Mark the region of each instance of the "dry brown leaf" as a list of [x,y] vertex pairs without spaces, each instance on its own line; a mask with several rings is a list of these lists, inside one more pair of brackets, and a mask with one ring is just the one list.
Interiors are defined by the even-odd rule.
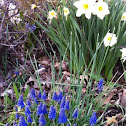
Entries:
[[126,107],[126,89],[123,89],[123,91],[120,103],[125,109]]
[[54,65],[55,68],[59,69],[59,66],[60,68],[62,64],[62,70],[65,71],[68,69],[68,63],[64,61],[60,62],[56,62]]
[[30,76],[27,82],[26,83],[25,87],[28,87],[26,86],[29,82],[33,81],[34,83],[33,87],[37,89],[39,89],[39,87],[37,83],[38,82],[37,79],[35,79]]
[[88,80],[88,75],[83,76],[85,75],[80,75],[80,79],[83,80],[84,79]]
[[107,124],[108,125],[114,122],[114,123],[118,123],[116,119],[116,116],[111,116],[113,117],[106,117],[107,121],[106,125]]
[[66,71],[64,71],[62,72],[64,76],[70,76],[70,73]]
[[114,92],[111,92],[107,98],[105,99],[104,104],[105,105],[109,103],[114,94]]
[[82,88],[82,92],[83,94],[88,90],[86,88]]

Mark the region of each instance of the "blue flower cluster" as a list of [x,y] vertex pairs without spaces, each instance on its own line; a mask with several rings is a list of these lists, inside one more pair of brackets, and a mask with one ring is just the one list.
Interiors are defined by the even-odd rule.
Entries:
[[[20,96],[18,100],[17,106],[23,111],[25,115],[24,117],[22,113],[21,115],[19,110],[19,113],[17,108],[16,107],[15,116],[16,119],[18,123],[19,124],[15,123],[12,125],[17,126],[26,126],[32,124],[33,119],[32,116],[34,116],[31,110],[33,108],[31,108],[33,104],[37,106],[36,111],[34,114],[36,114],[36,117],[38,121],[39,126],[46,126],[44,125],[48,124],[48,120],[52,120],[52,123],[55,119],[59,119],[57,120],[59,124],[64,124],[68,123],[66,112],[70,110],[70,107],[69,100],[66,100],[66,98],[60,90],[58,96],[56,92],[53,93],[52,99],[52,103],[55,103],[49,107],[50,106],[46,105],[47,101],[47,95],[45,90],[44,89],[43,93],[39,92],[37,97],[36,98],[35,89],[32,88],[30,91],[30,99],[27,99],[25,103],[24,103],[23,99],[23,95]],[[97,117],[96,112],[94,112],[91,117],[89,122],[90,126],[92,126],[96,124],[97,122]],[[97,87],[99,92],[101,92],[103,89],[103,80],[101,79],[98,84]],[[78,117],[78,108],[75,108],[72,114],[72,118],[75,119],[79,118]],[[6,124],[6,126],[9,126],[9,124]],[[70,124],[67,124],[67,126],[70,126]],[[73,126],[77,126],[75,123]],[[59,111],[56,111],[57,110]]]
[[27,28],[30,33],[31,31],[31,33],[35,31],[37,27],[33,24],[32,27],[28,22],[26,25],[26,29]]
[[[35,105],[36,105],[36,112],[35,112],[37,120],[38,120],[39,126],[44,126],[46,125],[48,120],[50,120],[54,121],[56,118],[56,116],[58,120],[57,120],[59,124],[64,124],[68,122],[67,120],[66,111],[70,110],[69,100],[66,100],[66,98],[60,90],[58,96],[56,92],[53,93],[52,99],[52,103],[56,102],[55,103],[55,106],[53,105],[50,106],[46,105],[47,95],[45,89],[42,94],[40,91],[38,94],[38,96],[36,96],[35,90],[33,87],[30,91],[30,99],[27,99],[25,103],[24,104],[23,95],[20,96],[17,104],[18,108],[16,108],[15,112],[15,116],[16,120],[13,125],[16,126],[16,125],[21,126],[25,126],[32,125],[33,119],[32,106]],[[78,108],[75,108],[75,109],[72,115],[72,118],[75,119],[78,117]],[[9,124],[5,124],[8,126],[9,126]],[[70,126],[70,124],[66,124],[69,126]],[[72,125],[75,126],[76,126],[76,124]],[[22,114],[23,111],[24,114]],[[20,111],[17,110],[19,109]],[[17,123],[18,121],[18,125]],[[59,111],[56,111],[57,110]],[[20,112],[21,111],[21,114]]]

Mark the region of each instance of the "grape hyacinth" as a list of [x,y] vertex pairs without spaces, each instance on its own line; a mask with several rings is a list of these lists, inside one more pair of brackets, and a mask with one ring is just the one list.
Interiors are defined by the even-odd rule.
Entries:
[[35,96],[34,100],[37,105],[38,103],[38,101],[36,97]]
[[7,126],[9,126],[8,122],[6,125]]
[[59,115],[58,121],[60,125],[62,122],[63,124],[67,122],[67,118],[65,114],[65,109],[63,108],[61,108]]
[[78,108],[76,108],[73,113],[72,116],[75,120],[76,119],[78,115]]
[[67,100],[64,107],[65,110],[69,110],[70,109],[69,106],[69,101]]
[[73,126],[77,126],[75,123]]
[[13,126],[17,126],[19,125],[15,123],[14,125],[13,123]]
[[63,95],[61,91],[60,90],[58,97],[58,102],[60,103],[62,99],[62,95]]
[[41,91],[39,91],[38,95],[38,99],[41,99]]
[[16,120],[17,118],[18,120],[20,116],[17,112],[15,115]]
[[17,126],[19,125],[15,122],[14,121],[13,126]]
[[25,107],[23,99],[23,95],[21,95],[18,100],[18,104],[17,102],[18,107],[22,108],[21,109]]
[[27,116],[27,121],[28,123],[32,123],[32,120],[30,115]]
[[58,101],[58,97],[56,92],[54,92],[52,98],[52,100]]
[[54,120],[56,116],[56,110],[54,106],[52,104],[49,110],[48,118]]
[[20,116],[19,121],[19,126],[27,126],[27,124],[24,118],[24,116]]
[[70,126],[70,124],[67,124],[67,126]]
[[46,104],[43,104],[42,108],[42,112],[43,114],[47,114]]
[[32,99],[36,97],[35,93],[35,89],[33,87],[30,91],[30,95]]
[[26,105],[31,106],[31,103],[29,99],[26,101]]
[[18,70],[16,73],[15,71],[15,75],[19,75],[19,74]]
[[45,101],[47,97],[46,95],[46,91],[44,90],[42,95],[41,98],[44,102]]
[[97,117],[96,112],[94,112],[91,117],[89,122],[90,124],[90,126],[92,126],[96,124],[97,122]]
[[37,116],[41,115],[43,111],[42,112],[42,108],[43,104],[41,103],[40,103],[37,108],[36,116],[37,114]]
[[44,126],[46,123],[46,121],[43,114],[41,114],[39,118],[39,123],[42,123]]
[[104,83],[103,79],[100,79],[99,83],[97,85],[98,92],[102,92],[103,88],[103,81]]
[[29,106],[26,106],[25,109],[25,115],[27,116],[31,114],[31,112]]
[[64,108],[66,102],[65,97],[66,96],[63,96],[61,101],[60,108]]
[[37,27],[33,24],[34,25],[29,26],[31,25],[28,23],[26,24],[26,28],[27,28],[30,33],[31,31],[31,33],[35,31]]

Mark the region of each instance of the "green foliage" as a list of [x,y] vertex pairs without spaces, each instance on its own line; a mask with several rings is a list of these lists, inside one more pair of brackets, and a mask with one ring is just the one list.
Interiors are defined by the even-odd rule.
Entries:
[[[102,71],[109,81],[111,79],[114,66],[120,58],[120,54],[121,54],[118,47],[126,46],[125,39],[126,41],[126,32],[125,30],[126,24],[125,22],[121,22],[121,17],[124,11],[124,5],[121,0],[115,1],[116,0],[111,0],[108,4],[109,6],[110,14],[106,16],[103,20],[101,20],[97,17],[93,15],[92,15],[90,20],[86,19],[84,14],[78,18],[76,16],[76,9],[73,5],[73,1],[70,1],[66,3],[65,2],[61,3],[59,2],[55,8],[55,10],[60,10],[58,11],[57,12],[58,16],[57,20],[54,18],[51,23],[45,23],[41,17],[37,14],[40,19],[44,25],[40,24],[37,20],[36,23],[43,29],[44,29],[50,39],[57,44],[58,44],[58,48],[63,57],[67,51],[67,54],[64,59],[68,61],[72,59],[72,63],[69,62],[70,68],[72,64],[73,70],[82,72],[84,68],[86,68],[91,65],[92,60],[94,59],[94,54],[96,59],[95,66],[95,73],[99,75],[100,75]],[[118,41],[117,39],[117,44],[115,44],[112,48],[108,47],[105,47],[103,43],[103,39],[107,33],[108,32],[110,32],[116,34]],[[68,15],[67,20],[62,11],[64,6],[70,9],[70,15]],[[48,6],[49,10],[46,11],[52,10],[52,6],[48,4]],[[47,18],[47,14],[43,11],[42,12]]]

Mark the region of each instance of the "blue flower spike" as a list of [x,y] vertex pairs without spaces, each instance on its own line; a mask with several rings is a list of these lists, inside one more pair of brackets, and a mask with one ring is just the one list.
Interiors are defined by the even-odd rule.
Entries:
[[33,87],[30,91],[30,96],[32,99],[36,97],[35,93],[35,89]]
[[90,120],[89,124],[90,122],[90,126],[94,126],[97,122],[97,117],[96,112],[93,112],[92,116],[91,116]]
[[19,75],[19,74],[18,70],[16,73],[15,71],[15,75]]
[[35,31],[37,27],[33,24],[34,25],[30,25],[28,22],[26,25],[26,29],[27,28],[30,33],[31,31],[31,33]]
[[42,126],[46,125],[46,121],[43,114],[41,114],[39,118],[39,123],[42,123],[44,125]]
[[75,120],[78,116],[78,108],[75,108],[74,112],[73,112],[72,116]]
[[58,102],[60,103],[62,99],[63,95],[63,94],[60,90],[58,97]]
[[52,98],[52,100],[58,101],[58,97],[56,92],[54,92]]
[[56,110],[54,106],[52,104],[49,110],[48,118],[54,120],[56,116]]
[[39,91],[38,95],[38,99],[41,99],[41,91]]
[[14,123],[13,126],[18,126],[18,124]]
[[37,110],[36,115],[38,116],[42,114],[42,108],[43,104],[41,103],[37,106]]
[[44,124],[43,123],[39,123],[39,126],[44,126]]
[[15,115],[16,120],[17,118],[18,120],[20,116],[17,112]]
[[98,92],[102,92],[103,88],[103,84],[104,80],[102,79],[100,79],[98,84],[97,85]]
[[29,99],[26,101],[26,105],[31,106],[31,103]]
[[77,126],[75,123],[73,126]]
[[38,101],[36,97],[35,96],[34,101],[37,105],[38,103]]
[[47,114],[46,104],[43,104],[42,108],[42,112],[43,114]]
[[21,109],[25,107],[23,99],[23,95],[21,95],[18,100],[18,104],[17,102],[18,107],[22,108]]
[[27,116],[27,121],[28,123],[32,123],[32,120],[30,115]]
[[70,126],[70,124],[67,124],[67,126]]
[[60,108],[64,108],[65,107],[66,99],[65,101],[65,96],[63,96],[61,101]]
[[6,126],[10,126],[7,122]]
[[20,116],[19,121],[19,126],[27,126],[27,124],[24,118],[24,116]]
[[31,112],[29,107],[28,104],[25,108],[25,115],[27,116],[31,114]]
[[63,108],[61,108],[59,115],[58,121],[60,125],[62,122],[63,124],[67,122],[67,118],[65,114],[65,109]]
[[67,100],[64,107],[66,109],[64,110],[69,110],[70,109],[69,106],[69,100]]
[[41,97],[42,100],[45,101],[47,97],[46,95],[46,91],[44,90]]

